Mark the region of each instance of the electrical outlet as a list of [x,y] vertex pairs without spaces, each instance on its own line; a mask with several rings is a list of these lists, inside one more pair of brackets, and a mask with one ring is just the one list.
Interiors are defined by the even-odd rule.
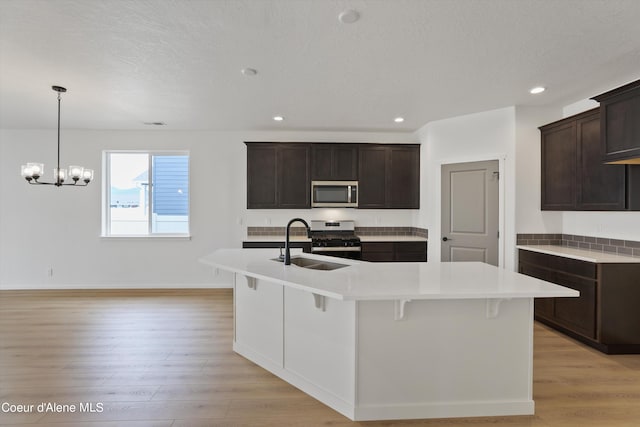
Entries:
[[47,276],[48,278],[52,278],[54,273],[53,267],[49,266],[51,267],[48,267],[47,272]]

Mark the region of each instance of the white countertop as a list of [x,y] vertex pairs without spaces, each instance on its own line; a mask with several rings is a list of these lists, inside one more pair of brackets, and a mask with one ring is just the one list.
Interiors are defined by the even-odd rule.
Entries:
[[393,235],[358,235],[362,243],[363,242],[421,242],[425,242],[429,240],[424,237],[417,236]]
[[[285,266],[281,262],[273,261],[280,252],[276,249],[221,249],[203,257],[199,261],[214,267],[289,286],[339,300],[389,300],[412,299],[463,299],[496,298],[568,297],[580,295],[577,291],[482,263],[441,263],[437,262],[395,263],[371,263],[310,254],[304,254],[304,258],[311,258],[336,263],[348,264],[348,267],[330,271],[309,270],[295,265]],[[292,250],[292,255],[302,255],[301,250]]]
[[517,245],[516,247],[520,249],[564,257],[579,260],[595,263],[640,263],[640,258],[615,254],[611,253],[574,248],[562,246],[550,245]]

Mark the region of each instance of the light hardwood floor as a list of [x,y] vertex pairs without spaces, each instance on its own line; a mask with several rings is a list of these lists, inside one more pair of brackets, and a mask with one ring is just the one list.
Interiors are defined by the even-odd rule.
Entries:
[[231,351],[232,329],[232,294],[230,290],[172,290],[168,291],[0,291],[0,403],[38,404],[44,401],[78,405],[82,402],[105,405],[103,412],[40,413],[36,409],[30,413],[0,413],[0,425],[76,427],[154,426],[161,427],[246,426],[384,426],[388,425],[538,427],[567,426],[640,427],[640,355],[611,356],[603,355],[541,325],[535,325],[534,394],[537,412],[534,416],[354,423]]

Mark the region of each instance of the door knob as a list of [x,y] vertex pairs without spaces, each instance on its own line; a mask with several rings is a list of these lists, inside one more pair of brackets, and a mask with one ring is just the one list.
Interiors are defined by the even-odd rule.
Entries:
[[444,237],[443,236],[442,241],[447,242],[445,241],[453,240],[446,237]]

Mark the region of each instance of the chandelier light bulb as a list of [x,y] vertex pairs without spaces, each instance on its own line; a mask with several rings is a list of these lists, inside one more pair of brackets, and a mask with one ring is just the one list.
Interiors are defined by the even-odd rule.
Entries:
[[82,175],[82,177],[85,183],[89,183],[93,178],[94,174],[94,171],[91,169],[84,169]]
[[40,163],[27,163],[27,165],[26,165],[30,170],[32,174],[32,176],[36,179],[42,175],[44,171],[44,164]]
[[75,181],[78,181],[83,175],[84,168],[80,166],[73,165],[68,167],[68,176]]
[[54,179],[57,182],[61,183],[65,181],[67,175],[66,172],[67,172],[66,169],[58,168],[54,168]]

